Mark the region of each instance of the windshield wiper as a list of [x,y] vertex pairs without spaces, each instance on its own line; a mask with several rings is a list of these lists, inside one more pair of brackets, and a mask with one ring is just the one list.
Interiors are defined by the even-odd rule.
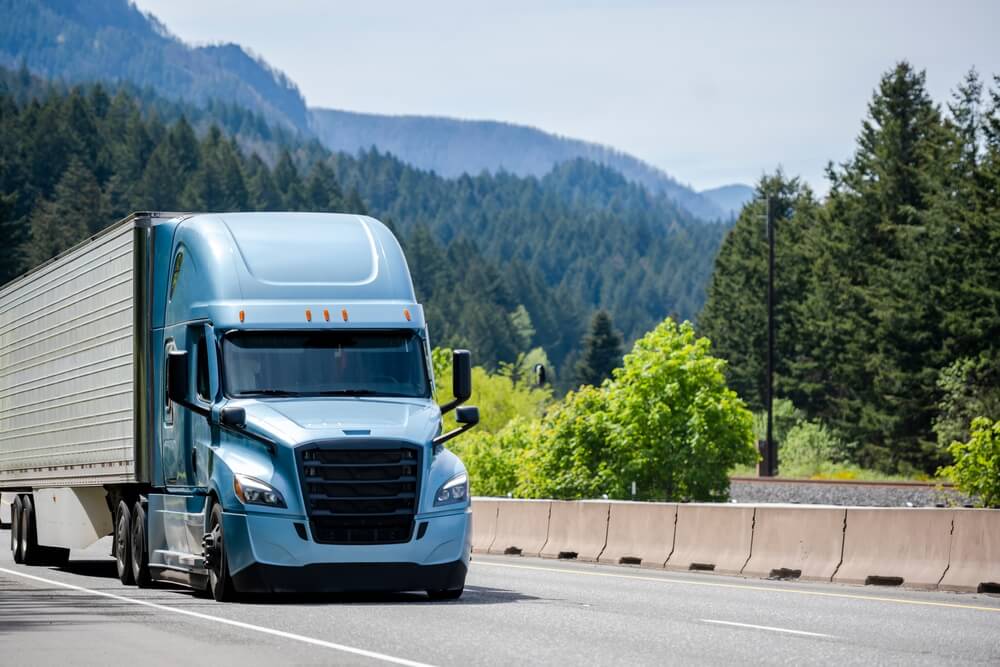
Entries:
[[317,392],[313,395],[322,396],[369,396],[378,395],[381,393],[374,390],[368,389],[343,389],[339,390],[332,390]]
[[268,396],[276,396],[291,397],[302,395],[298,392],[276,389],[261,389],[236,393],[234,397],[245,397]]

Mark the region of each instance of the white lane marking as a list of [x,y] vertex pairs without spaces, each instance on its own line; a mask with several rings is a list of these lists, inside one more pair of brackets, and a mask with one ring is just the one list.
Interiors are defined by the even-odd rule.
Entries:
[[283,631],[188,610],[158,604],[142,600],[91,589],[20,572],[0,567],[0,572],[27,579],[103,597],[209,621],[322,647],[386,662],[411,667],[432,667],[427,664],[376,652]]
[[754,629],[805,636],[827,638],[835,638],[833,635],[811,632],[782,628],[726,621],[709,619],[700,619],[701,622],[706,623]]

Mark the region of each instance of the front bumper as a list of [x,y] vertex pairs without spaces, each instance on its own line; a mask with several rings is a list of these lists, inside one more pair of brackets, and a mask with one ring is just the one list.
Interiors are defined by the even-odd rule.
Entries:
[[336,563],[314,564],[298,567],[277,566],[257,563],[243,569],[232,577],[235,589],[245,593],[317,593],[386,591],[447,590],[463,588],[468,565],[462,559],[454,562],[434,565],[419,565],[412,563]]
[[[238,591],[293,591],[412,590],[455,588],[454,581],[464,581],[471,550],[471,507],[450,513],[418,516],[413,538],[407,544],[343,545],[319,544],[311,539],[307,521],[271,514],[223,513],[223,523],[229,567]],[[301,537],[295,523],[304,524],[306,538]],[[418,540],[419,526],[425,522],[427,526]]]

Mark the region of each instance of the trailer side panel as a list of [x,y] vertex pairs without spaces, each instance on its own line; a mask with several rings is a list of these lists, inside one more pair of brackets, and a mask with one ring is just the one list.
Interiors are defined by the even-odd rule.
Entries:
[[135,482],[134,429],[134,222],[128,219],[0,289],[0,488],[19,488],[98,485]]

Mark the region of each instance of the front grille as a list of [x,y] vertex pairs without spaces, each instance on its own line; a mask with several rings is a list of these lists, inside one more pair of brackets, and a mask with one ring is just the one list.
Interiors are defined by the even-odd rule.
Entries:
[[384,544],[408,542],[412,535],[419,494],[420,450],[415,447],[380,443],[379,447],[368,449],[346,449],[333,445],[306,446],[299,453],[304,495],[314,540],[326,544]]

